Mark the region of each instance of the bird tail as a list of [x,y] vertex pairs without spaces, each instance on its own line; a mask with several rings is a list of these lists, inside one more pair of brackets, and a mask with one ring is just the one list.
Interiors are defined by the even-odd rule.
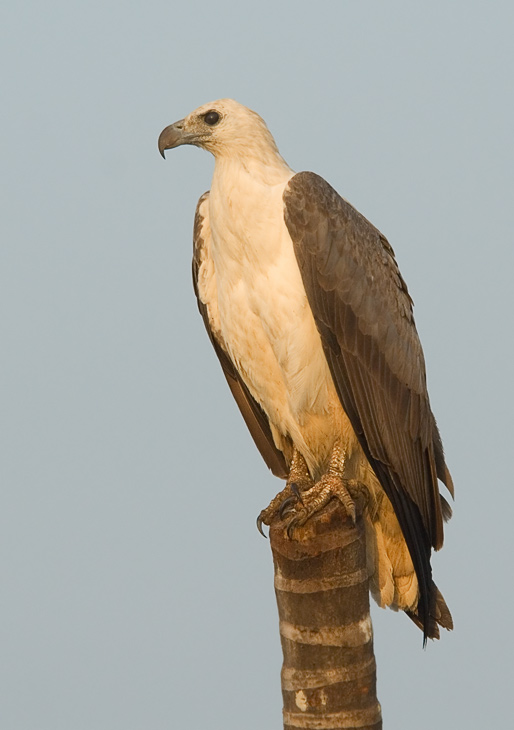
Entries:
[[429,611],[428,625],[424,626],[418,611],[419,585],[411,556],[392,505],[382,489],[380,487],[372,490],[366,516],[366,536],[368,567],[370,578],[370,592],[380,607],[388,606],[394,610],[402,610],[424,631],[426,638],[439,639],[439,627],[450,630],[454,627],[451,614],[441,593],[433,582],[430,597],[432,606]]
[[[427,637],[433,639],[440,639],[439,626],[448,630],[453,630],[453,621],[452,616],[443,596],[435,584],[433,582],[433,591],[435,598],[433,609],[430,612],[430,621],[427,630]],[[420,629],[424,631],[424,626],[416,611],[406,610],[405,612]]]

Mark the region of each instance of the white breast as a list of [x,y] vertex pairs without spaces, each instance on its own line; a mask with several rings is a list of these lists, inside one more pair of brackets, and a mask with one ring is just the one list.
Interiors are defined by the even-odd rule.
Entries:
[[274,186],[259,184],[243,170],[235,175],[215,176],[209,199],[209,214],[211,234],[210,258],[199,281],[200,295],[207,307],[213,328],[221,336],[230,355],[255,399],[259,402],[268,416],[279,448],[283,437],[289,435],[312,467],[325,459],[334,441],[334,409],[340,409],[314,320],[307,300],[290,237],[284,222],[282,193],[291,175]]

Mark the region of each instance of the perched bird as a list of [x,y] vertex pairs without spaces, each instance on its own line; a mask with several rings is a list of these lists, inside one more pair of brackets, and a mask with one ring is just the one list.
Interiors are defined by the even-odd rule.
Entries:
[[272,136],[260,115],[233,100],[223,99],[206,104],[163,130],[158,143],[160,152],[186,144],[198,146],[214,154],[215,167],[210,191],[199,198],[194,225],[193,279],[200,312],[235,400],[263,458],[274,474],[287,480],[285,487],[259,516],[258,524],[269,524],[278,511],[288,514],[290,534],[335,496],[341,500],[349,515],[355,515],[354,498],[364,484],[366,495],[365,521],[371,592],[380,605],[404,610],[423,630],[425,638],[439,638],[439,626],[452,629],[452,617],[432,578],[430,551],[443,545],[443,523],[452,513],[439,491],[438,478],[453,496],[453,486],[427,392],[424,358],[414,321],[412,301],[387,239],[316,173],[294,173],[281,156]]

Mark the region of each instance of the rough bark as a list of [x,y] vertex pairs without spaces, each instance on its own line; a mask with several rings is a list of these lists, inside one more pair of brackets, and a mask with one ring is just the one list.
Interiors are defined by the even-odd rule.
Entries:
[[380,730],[382,726],[380,706],[376,697],[376,672],[369,607],[368,575],[366,565],[365,533],[362,512],[359,508],[355,525],[347,517],[341,504],[333,499],[323,511],[294,532],[292,540],[287,535],[284,523],[277,518],[271,525],[270,537],[275,573],[275,586],[279,615],[281,640],[284,659],[281,677],[282,682],[284,730],[312,729],[319,730],[357,729],[362,730]]

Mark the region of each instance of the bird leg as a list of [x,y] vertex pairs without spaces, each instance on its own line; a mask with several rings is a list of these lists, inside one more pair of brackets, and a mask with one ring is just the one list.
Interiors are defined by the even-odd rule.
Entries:
[[336,444],[333,449],[331,456],[328,470],[311,488],[303,492],[292,509],[293,514],[287,525],[287,532],[290,538],[294,529],[305,524],[309,518],[319,511],[334,497],[338,498],[343,505],[349,517],[355,522],[356,514],[355,503],[348,488],[355,487],[358,491],[359,483],[354,480],[347,480],[343,478],[344,465],[346,456],[346,450]]
[[257,519],[257,527],[263,536],[262,524],[270,525],[272,520],[275,515],[279,514],[281,518],[288,511],[293,508],[294,504],[302,500],[302,492],[306,492],[312,488],[314,483],[310,474],[305,460],[298,450],[295,449],[291,463],[289,474],[285,488],[274,497],[266,509],[261,511]]

